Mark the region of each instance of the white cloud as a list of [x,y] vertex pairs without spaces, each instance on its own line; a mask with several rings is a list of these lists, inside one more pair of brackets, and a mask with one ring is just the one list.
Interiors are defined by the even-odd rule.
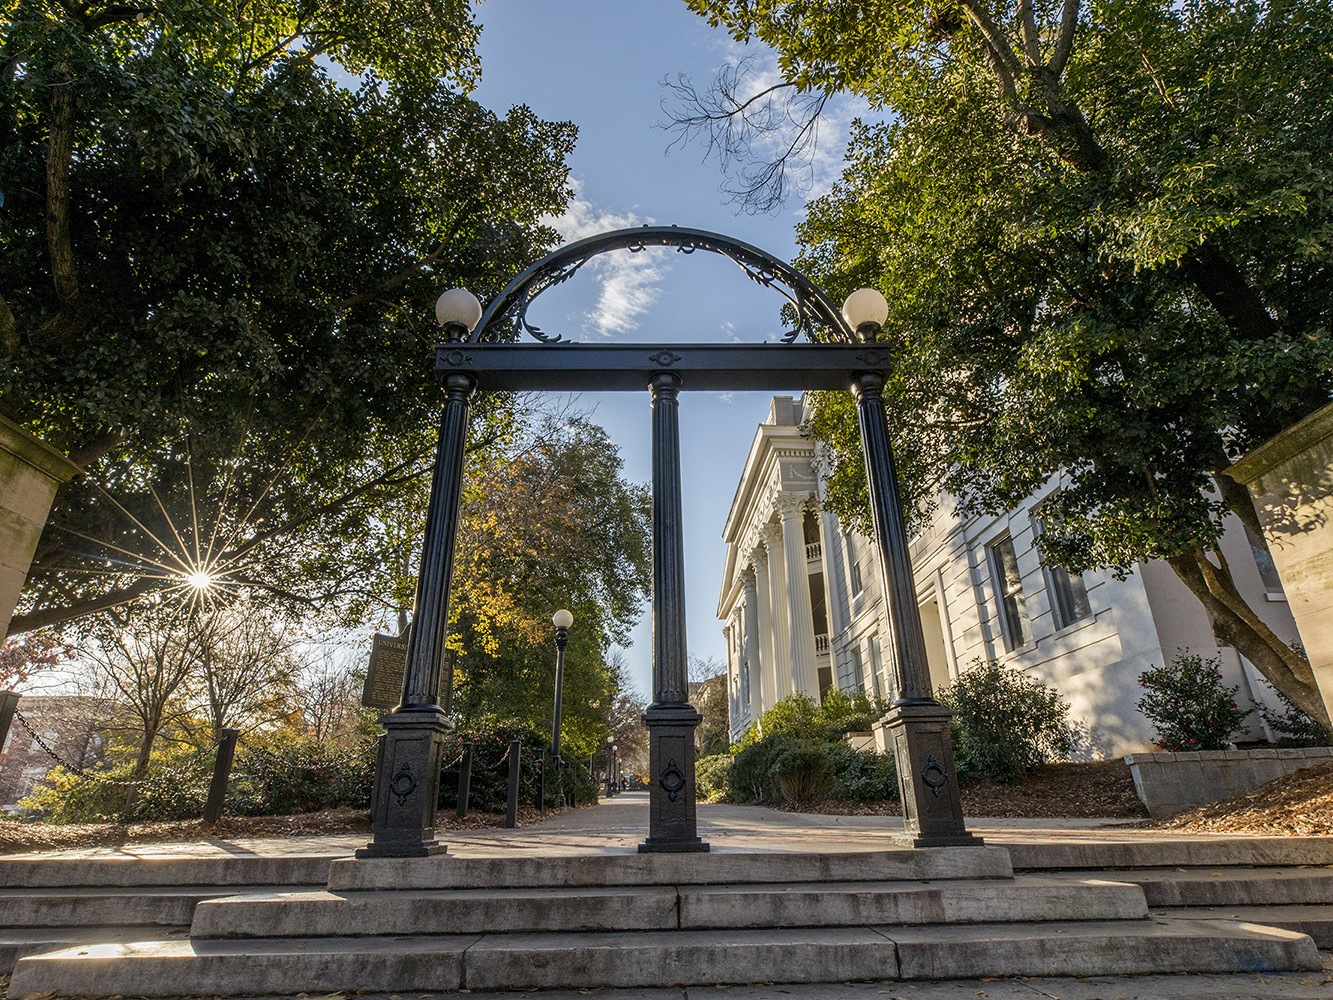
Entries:
[[[598,299],[594,308],[582,316],[585,331],[594,331],[604,337],[637,329],[639,318],[651,309],[660,296],[660,285],[670,268],[659,252],[649,249],[636,253],[614,251],[594,258],[584,268],[599,286]],[[603,210],[582,196],[582,183],[576,180],[572,182],[574,192],[564,216],[545,219],[569,243],[613,230],[650,224],[654,221],[631,213],[619,214]]]

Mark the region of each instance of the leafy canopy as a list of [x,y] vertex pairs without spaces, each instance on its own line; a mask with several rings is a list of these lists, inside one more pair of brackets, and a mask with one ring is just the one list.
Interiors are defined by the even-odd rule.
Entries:
[[[976,0],[908,5],[882,0],[850,4],[690,0],[691,6],[740,39],[759,38],[778,49],[787,82],[806,90],[854,90],[886,113],[887,122],[855,128],[841,183],[813,204],[799,234],[803,266],[835,296],[869,284],[886,293],[891,309],[886,331],[898,367],[890,386],[896,448],[918,510],[942,486],[972,511],[1003,511],[1059,475],[1059,488],[1043,508],[1045,554],[1072,569],[1103,567],[1122,572],[1138,561],[1164,557],[1207,608],[1219,639],[1237,646],[1269,679],[1318,717],[1325,714],[1304,656],[1284,645],[1240,596],[1217,542],[1229,512],[1258,528],[1252,504],[1225,473],[1234,457],[1328,401],[1333,373],[1333,10],[1329,0],[1112,0],[1002,3]],[[864,507],[863,476],[843,400],[819,400],[812,429],[834,447],[829,507],[856,524]]]
[[[376,512],[428,469],[438,392],[432,377],[433,299],[444,288],[463,284],[484,299],[558,239],[540,220],[564,207],[573,126],[542,121],[521,106],[500,117],[465,96],[478,71],[471,6],[458,0],[218,4],[173,0],[149,7],[0,0],[0,371],[0,409],[85,464],[90,476],[62,491],[34,569],[22,628],[60,621],[179,582],[206,555],[239,586],[266,588],[316,607],[370,601],[386,570],[359,541],[376,532]],[[498,435],[512,418],[504,396],[479,403],[479,439]]]

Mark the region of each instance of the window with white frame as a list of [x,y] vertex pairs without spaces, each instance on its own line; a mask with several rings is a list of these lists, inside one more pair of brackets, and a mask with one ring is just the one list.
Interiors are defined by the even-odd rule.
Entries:
[[999,601],[999,617],[1001,636],[1006,651],[1011,651],[1025,644],[1030,638],[1025,599],[1014,544],[1011,536],[1004,534],[986,546],[987,559]]

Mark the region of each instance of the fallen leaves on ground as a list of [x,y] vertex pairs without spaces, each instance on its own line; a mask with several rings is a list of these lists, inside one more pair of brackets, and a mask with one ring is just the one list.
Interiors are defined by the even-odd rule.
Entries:
[[1230,833],[1317,836],[1333,836],[1333,761],[1291,773],[1235,798],[1202,806],[1164,819],[1135,824],[1145,828],[1177,830],[1194,833]]

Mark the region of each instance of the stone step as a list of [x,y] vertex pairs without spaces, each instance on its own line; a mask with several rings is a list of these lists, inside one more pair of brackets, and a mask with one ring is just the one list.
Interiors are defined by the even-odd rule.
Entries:
[[242,995],[366,990],[371,992],[551,989],[786,982],[958,978],[985,976],[1118,975],[1181,972],[1270,972],[1320,969],[1319,953],[1304,934],[1221,920],[1143,920],[1064,923],[591,933],[182,940],[92,945],[20,959],[10,985],[10,996],[51,991],[61,995]]
[[195,911],[192,933],[195,938],[485,933],[571,931],[840,926],[887,923],[902,924],[1146,918],[1148,906],[1138,886],[1092,879],[1078,881],[1030,876],[1020,880],[948,880],[937,882],[864,882],[765,884],[714,886],[575,887],[566,889],[418,890],[337,893],[321,891],[246,894],[202,902]]
[[632,852],[587,856],[549,856],[459,857],[446,854],[428,858],[336,859],[329,868],[328,888],[333,891],[368,890],[494,888],[562,888],[580,886],[607,886],[864,881],[1010,877],[1013,873],[1007,849],[996,847],[956,847],[827,853],[766,853],[717,851],[685,854],[643,854]]
[[[1183,872],[1140,872],[1131,880],[1143,887],[1150,905],[1168,907],[1181,906],[1333,904],[1333,868],[1241,868],[1237,869],[1205,869]],[[1103,877],[1114,878],[1110,873]]]
[[[189,926],[197,903],[226,894],[248,891],[246,887],[158,886],[152,887],[9,889],[0,889],[0,928],[44,928],[106,925],[145,926]],[[266,888],[268,892],[297,891],[296,885]]]
[[0,858],[0,888],[186,886],[237,886],[324,885],[327,881],[331,858],[326,856],[299,856],[281,857],[240,856],[236,857],[192,857],[24,858],[20,857]]
[[1217,839],[1206,840],[1099,842],[1052,842],[1006,843],[1015,870],[1098,869],[1121,869],[1167,867],[1282,866],[1333,866],[1333,837],[1242,837],[1218,835]]
[[11,973],[18,959],[25,956],[77,947],[83,947],[91,943],[124,943],[149,939],[184,939],[188,937],[188,924],[171,927],[116,925],[43,928],[8,928],[0,931],[0,976]]
[[1209,920],[1231,920],[1285,929],[1309,935],[1319,949],[1333,950],[1333,905],[1271,905],[1267,906],[1196,906],[1154,910],[1154,915],[1174,919]]
[[1333,868],[1315,867],[1272,868],[1230,867],[1216,868],[1207,867],[1188,869],[1133,869],[1061,872],[1054,877],[1066,876],[1076,880],[1091,877],[1140,885],[1151,907],[1173,907],[1196,906],[1333,904]]

